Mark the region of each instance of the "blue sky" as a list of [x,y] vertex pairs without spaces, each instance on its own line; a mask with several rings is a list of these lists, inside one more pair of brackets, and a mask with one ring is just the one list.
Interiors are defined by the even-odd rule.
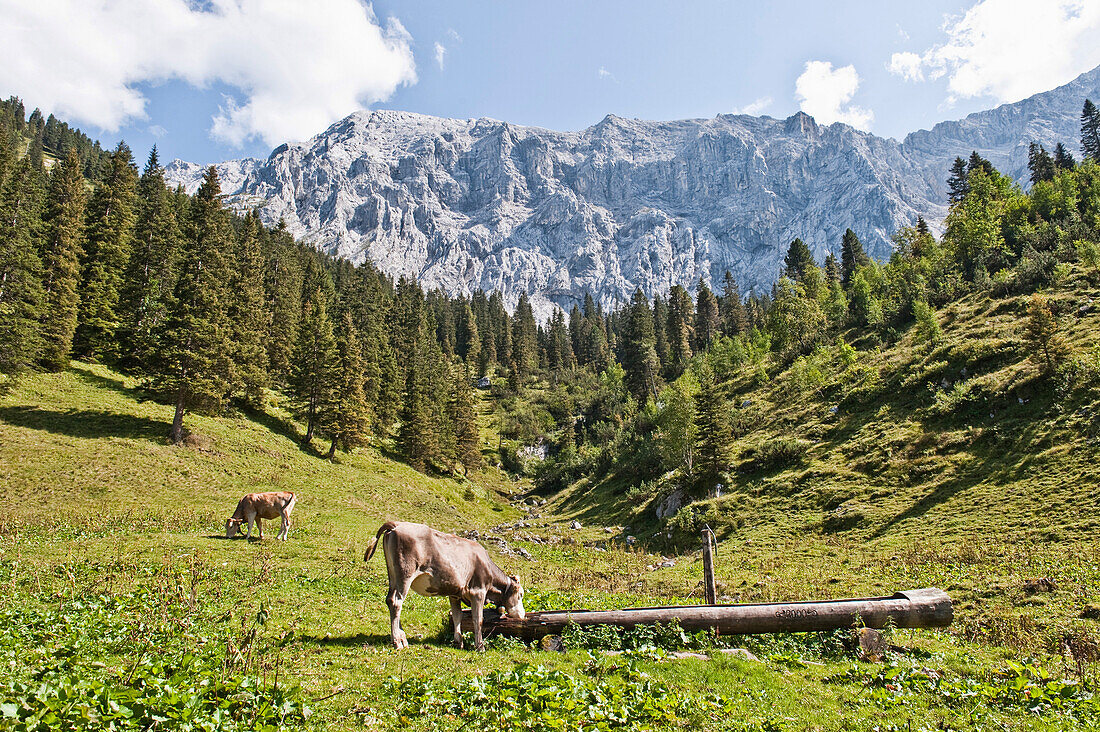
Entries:
[[[553,3],[439,0],[381,0],[368,7],[356,0],[205,0],[198,6],[185,0],[113,0],[100,4],[76,0],[0,1],[0,94],[13,94],[77,124],[107,143],[124,137],[141,159],[155,141],[165,160],[177,157],[201,163],[248,155],[263,156],[284,139],[305,139],[358,107],[393,108],[451,117],[490,117],[556,129],[582,129],[608,114],[666,120],[744,111],[783,118],[802,108],[824,122],[842,121],[892,137],[1062,84],[1100,63],[1100,9],[1097,0],[927,0],[921,3],[866,2],[861,0],[777,2],[562,0]],[[1052,50],[1037,57],[1019,52],[1022,44]]]

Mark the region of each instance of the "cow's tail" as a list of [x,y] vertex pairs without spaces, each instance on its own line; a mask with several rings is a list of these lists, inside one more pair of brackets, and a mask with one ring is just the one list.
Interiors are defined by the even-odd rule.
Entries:
[[381,537],[385,534],[397,528],[396,522],[388,521],[381,526],[368,546],[364,555],[364,562],[369,561],[375,552]]
[[288,514],[292,511],[296,504],[297,495],[292,492],[290,494],[290,499],[285,508],[285,510]]

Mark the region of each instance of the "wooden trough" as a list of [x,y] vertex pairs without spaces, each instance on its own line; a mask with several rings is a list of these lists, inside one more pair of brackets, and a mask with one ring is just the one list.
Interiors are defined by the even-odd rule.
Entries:
[[[679,620],[680,627],[691,632],[712,628],[718,635],[756,634],[784,632],[826,631],[861,626],[880,629],[889,625],[900,628],[933,628],[949,626],[953,619],[952,601],[944,591],[934,587],[898,592],[888,597],[802,602],[633,608],[614,611],[549,611],[528,613],[522,621],[486,609],[483,619],[483,635],[501,634],[531,640],[558,634],[568,625],[610,625],[627,628]],[[463,632],[474,630],[469,610],[463,612],[462,626]]]

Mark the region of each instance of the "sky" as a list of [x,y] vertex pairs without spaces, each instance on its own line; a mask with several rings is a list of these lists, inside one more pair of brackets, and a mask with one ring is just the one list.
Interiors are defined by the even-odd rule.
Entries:
[[802,109],[822,123],[842,122],[883,136],[901,138],[909,132],[1056,87],[1100,64],[1100,0],[928,0],[918,3],[855,0],[744,2],[737,0],[556,0],[552,2],[485,0],[180,0],[0,0],[0,96],[14,95],[81,128],[109,146],[124,138],[141,160],[155,143],[165,161],[178,158],[200,163],[267,154],[281,142],[305,140],[358,109],[387,108],[458,118],[487,117],[560,130],[583,129],[610,113],[625,117],[672,120],[741,112],[784,118]]

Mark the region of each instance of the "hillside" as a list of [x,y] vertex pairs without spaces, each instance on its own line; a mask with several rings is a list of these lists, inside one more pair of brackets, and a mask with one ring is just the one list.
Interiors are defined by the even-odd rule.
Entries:
[[[463,677],[497,672],[542,694],[564,693],[562,683],[642,683],[607,656],[594,667],[583,650],[560,654],[505,647],[479,656],[434,639],[447,610],[445,601],[413,597],[403,616],[414,647],[396,655],[389,649],[383,564],[361,564],[366,541],[383,518],[423,520],[448,530],[479,529],[483,538],[522,515],[503,499],[525,488],[488,471],[469,481],[423,476],[370,447],[328,462],[297,446],[301,427],[277,409],[215,418],[192,416],[188,445],[165,444],[171,408],[141,399],[134,382],[100,366],[76,362],[66,373],[31,375],[0,403],[0,583],[9,588],[8,632],[55,605],[66,613],[52,622],[93,629],[96,645],[49,651],[72,631],[37,641],[45,653],[73,654],[90,679],[138,668],[145,651],[106,640],[150,622],[166,659],[180,642],[194,654],[240,645],[259,686],[302,684],[301,701],[313,710],[306,724],[326,728],[433,728],[462,721],[428,700],[461,693]],[[905,436],[921,445],[905,394],[880,414],[845,400],[834,423],[826,414],[836,398],[809,395],[740,439],[742,447],[767,436],[792,434],[791,420],[807,419],[793,434],[818,438],[804,468],[759,475],[719,500],[724,534],[718,553],[719,592],[745,601],[878,594],[906,587],[941,585],[956,598],[957,623],[948,631],[895,631],[900,650],[885,668],[934,668],[947,680],[1004,696],[974,710],[959,689],[926,690],[914,676],[890,691],[874,680],[881,666],[862,664],[814,636],[741,639],[764,662],[733,659],[666,661],[645,653],[636,660],[650,677],[637,703],[672,705],[662,688],[688,703],[664,723],[639,722],[626,728],[779,729],[869,729],[873,724],[945,723],[953,728],[1068,729],[1095,717],[1070,694],[1062,717],[1040,706],[1034,715],[990,673],[1021,654],[1037,657],[1037,667],[1062,668],[1063,642],[1078,650],[1096,648],[1096,620],[1077,620],[1099,583],[1091,527],[1096,515],[1095,466],[1071,448],[1087,440],[1071,412],[1055,414],[1037,398],[995,421],[1007,433],[1026,416],[1049,415],[1042,433],[1009,438],[1051,446],[1032,466],[1009,450],[992,457],[983,439],[960,439],[978,426],[958,423],[941,441],[943,462],[964,476],[967,454],[1022,478],[996,488],[978,480],[974,489],[929,475],[907,484],[879,474],[883,465],[869,461]],[[528,609],[623,606],[698,601],[699,562],[691,552],[671,557],[676,566],[653,570],[662,557],[623,544],[600,527],[642,518],[622,507],[621,486],[599,486],[574,505],[582,486],[539,509],[527,508],[529,527],[495,533],[535,557],[531,563],[484,541],[505,568],[520,573],[528,590]],[[302,496],[289,540],[252,543],[220,539],[223,523],[241,493],[270,488],[293,489]],[[946,315],[944,351],[937,355],[903,347],[883,350],[868,363],[931,362],[1012,322],[1011,312],[989,315],[979,298]],[[823,528],[820,504],[830,489],[867,516],[853,525]],[[1008,379],[1026,367],[1012,359],[979,358],[975,350],[968,367],[985,379]],[[1090,313],[1074,334],[1079,348],[1096,341],[1097,329]],[[427,697],[422,686],[388,686],[391,676],[409,683],[425,675],[440,686]],[[1051,578],[1055,591],[1033,596],[1024,587],[1037,576]],[[780,392],[784,375],[748,395],[764,402]],[[1045,484],[1047,471],[1081,478],[1061,490]],[[19,636],[0,636],[0,652],[21,652]],[[1075,494],[1076,510],[1064,521],[1054,512]],[[841,444],[849,445],[850,470],[839,471]],[[0,669],[0,691],[10,687],[12,670]],[[922,528],[894,519],[919,512]],[[889,499],[875,498],[885,484],[899,486]],[[547,667],[536,678],[516,661]],[[910,507],[912,500],[927,495],[944,498]],[[567,527],[576,515],[585,523],[579,532]],[[1033,531],[1002,532],[1025,521]],[[628,701],[622,715],[642,713]],[[1052,505],[1035,504],[1042,489]],[[488,429],[489,403],[479,408]],[[1096,672],[1085,662],[1082,679]]]

